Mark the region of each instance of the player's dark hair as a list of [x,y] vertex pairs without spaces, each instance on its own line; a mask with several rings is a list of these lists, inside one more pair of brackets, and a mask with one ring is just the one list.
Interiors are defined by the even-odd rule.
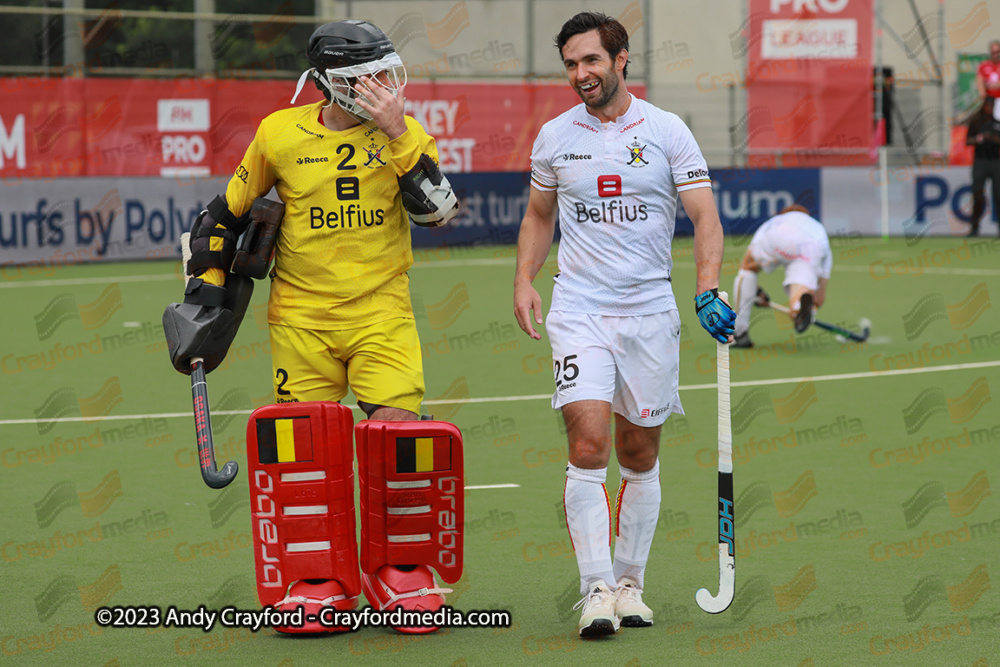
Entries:
[[[563,48],[571,37],[594,30],[598,31],[602,47],[606,50],[613,61],[622,50],[629,51],[628,33],[624,26],[616,19],[599,12],[581,12],[574,16],[565,23],[559,33],[555,38],[556,45],[561,57]],[[623,78],[627,79],[628,60],[623,70]]]

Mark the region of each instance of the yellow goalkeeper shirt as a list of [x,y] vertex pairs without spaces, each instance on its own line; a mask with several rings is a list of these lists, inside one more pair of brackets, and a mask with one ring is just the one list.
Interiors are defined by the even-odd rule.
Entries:
[[332,131],[320,122],[322,101],[311,105],[282,110],[265,117],[225,193],[231,212],[238,217],[250,209],[253,201],[274,187],[287,208],[278,232],[268,310],[268,322],[318,330],[338,330],[358,327],[397,317],[412,317],[407,273],[413,262],[408,215],[402,205],[397,178],[414,166],[422,152],[438,161],[435,142],[412,117],[404,117],[408,130],[392,142],[379,130],[360,125],[343,131]]

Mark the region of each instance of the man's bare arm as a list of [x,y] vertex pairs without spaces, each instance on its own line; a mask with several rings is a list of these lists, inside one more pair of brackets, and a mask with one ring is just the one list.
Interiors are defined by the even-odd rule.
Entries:
[[699,188],[680,192],[680,198],[686,212],[694,226],[694,258],[696,263],[697,279],[696,294],[700,294],[708,290],[717,289],[719,285],[719,278],[724,250],[724,236],[711,188]]
[[514,283],[514,313],[519,325],[524,332],[536,340],[541,338],[533,326],[531,313],[534,315],[534,323],[542,324],[540,294],[532,287],[532,282],[546,261],[553,241],[555,227],[557,195],[555,191],[544,191],[531,187],[526,213],[521,225],[518,240],[517,260]]
[[722,228],[710,187],[680,192],[681,201],[694,226],[694,255],[696,264],[697,280],[695,300],[695,309],[703,328],[720,343],[732,342],[736,315],[725,300],[718,294],[719,278],[724,251],[724,238]]

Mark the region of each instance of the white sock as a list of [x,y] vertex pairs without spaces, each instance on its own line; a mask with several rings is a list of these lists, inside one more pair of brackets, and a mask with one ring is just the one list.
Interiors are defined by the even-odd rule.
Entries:
[[610,500],[604,483],[607,475],[607,469],[582,469],[568,463],[564,493],[564,502],[567,518],[567,524],[579,566],[582,596],[586,594],[598,580],[603,580],[613,590],[615,585],[611,556]]
[[659,467],[658,459],[651,470],[644,472],[638,472],[620,466],[621,482],[619,490],[616,514],[617,534],[614,557],[613,568],[616,583],[626,576],[635,580],[639,588],[643,588],[643,576],[659,515],[661,500],[661,491],[659,479]]
[[740,269],[734,281],[734,303],[736,307],[737,315],[735,327],[735,335],[739,336],[749,332],[751,312],[757,291],[757,272]]

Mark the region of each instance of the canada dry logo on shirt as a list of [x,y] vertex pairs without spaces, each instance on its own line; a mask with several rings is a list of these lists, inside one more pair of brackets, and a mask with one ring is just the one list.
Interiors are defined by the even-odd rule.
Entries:
[[330,160],[326,157],[320,157],[316,158],[310,157],[301,157],[296,160],[297,164],[301,165],[305,164],[324,163]]
[[640,143],[637,137],[634,137],[634,141],[627,146],[629,153],[628,166],[640,168],[649,164],[649,163],[644,157],[644,150],[646,149],[646,145]]

